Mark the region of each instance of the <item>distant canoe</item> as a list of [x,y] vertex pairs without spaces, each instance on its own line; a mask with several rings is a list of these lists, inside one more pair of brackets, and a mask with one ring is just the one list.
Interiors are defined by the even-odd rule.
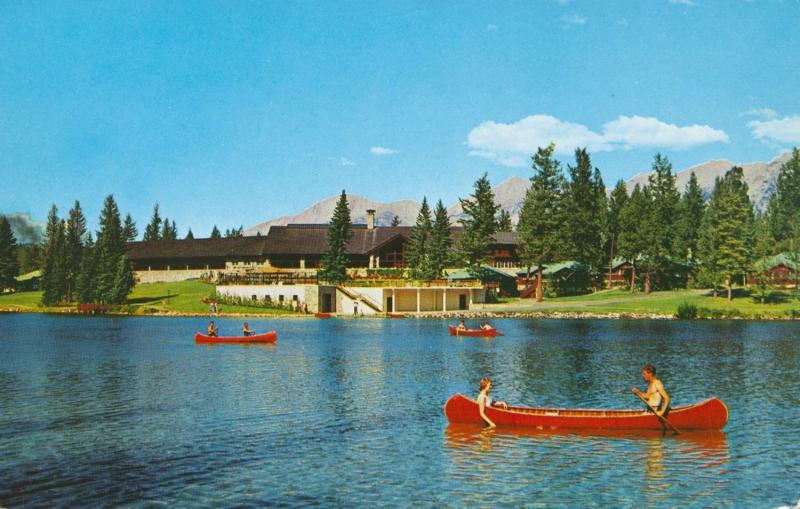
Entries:
[[387,317],[389,318],[393,318],[397,319],[401,318],[405,318],[405,314],[401,313],[387,313]]
[[468,329],[460,330],[455,326],[450,325],[448,328],[450,335],[455,336],[473,336],[490,337],[494,337],[498,335],[498,330],[493,328],[494,329]]
[[[491,407],[485,409],[487,416],[498,425],[525,426],[537,427],[543,429],[589,429],[622,430],[659,430],[663,427],[660,419],[652,413],[647,413],[640,409],[609,410],[518,407],[510,406],[506,409]],[[671,408],[667,416],[669,423],[681,430],[721,430],[728,421],[728,411],[726,406],[719,398],[711,398],[697,403]],[[482,424],[477,401],[458,393],[448,399],[443,409],[450,423],[467,423]]]
[[248,336],[230,336],[218,337],[205,335],[198,332],[195,335],[195,342],[198,343],[274,343],[277,339],[277,333],[274,331]]
[[316,312],[315,311],[314,316],[317,318],[329,318],[331,317],[331,313]]

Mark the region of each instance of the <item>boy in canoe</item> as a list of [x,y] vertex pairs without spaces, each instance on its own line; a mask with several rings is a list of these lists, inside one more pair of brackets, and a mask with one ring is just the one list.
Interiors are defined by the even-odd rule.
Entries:
[[489,394],[493,384],[489,378],[484,378],[480,381],[479,390],[479,394],[476,399],[479,407],[479,412],[481,417],[487,425],[487,427],[492,428],[496,427],[495,423],[489,419],[485,412],[485,408],[494,406],[506,409],[508,408],[507,404],[502,401],[493,401]]
[[251,336],[254,332],[249,328],[249,324],[245,321],[242,328],[242,335],[245,336]]
[[667,410],[670,402],[670,397],[660,380],[656,378],[656,368],[651,364],[646,364],[642,370],[642,375],[644,379],[648,384],[646,392],[642,392],[636,387],[631,388],[632,392],[644,400],[648,406],[648,411],[654,411],[658,416],[663,416]]
[[461,331],[462,330],[467,330],[466,326],[463,319],[460,319],[459,323],[457,324],[456,329]]
[[490,321],[484,321],[481,325],[480,329],[481,328],[483,330],[492,330],[495,328],[488,322]]
[[218,327],[215,326],[213,320],[211,320],[207,328],[207,336],[212,337],[217,337],[218,333]]

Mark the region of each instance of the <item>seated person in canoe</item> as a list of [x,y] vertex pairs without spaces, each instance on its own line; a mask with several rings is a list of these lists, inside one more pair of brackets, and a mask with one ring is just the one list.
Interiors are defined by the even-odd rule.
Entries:
[[486,415],[485,410],[486,407],[497,407],[507,409],[508,405],[502,401],[493,401],[489,394],[493,384],[489,378],[483,378],[480,382],[479,389],[479,393],[476,399],[479,407],[479,412],[481,417],[489,428],[493,428],[496,427],[495,423]]
[[670,401],[670,397],[665,389],[663,384],[660,380],[656,378],[656,368],[651,364],[646,364],[642,370],[643,379],[648,383],[647,391],[643,392],[636,387],[631,388],[632,392],[641,398],[648,406],[647,411],[654,411],[657,415],[662,416],[667,412]]
[[494,328],[488,321],[484,321],[481,325],[480,329],[481,328],[483,330],[493,330]]
[[217,337],[218,335],[218,326],[215,326],[215,325],[212,319],[209,324],[207,328],[207,336],[212,337]]
[[249,328],[249,324],[245,321],[242,328],[242,335],[245,336],[249,336],[253,335],[253,331]]
[[463,319],[460,319],[460,320],[456,327],[457,330],[467,330],[466,326]]

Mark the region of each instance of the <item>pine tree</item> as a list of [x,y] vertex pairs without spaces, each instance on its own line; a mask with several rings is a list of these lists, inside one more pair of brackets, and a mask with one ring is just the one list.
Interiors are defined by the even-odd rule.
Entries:
[[67,302],[72,302],[73,298],[73,292],[80,269],[84,238],[87,232],[86,225],[86,220],[81,209],[80,203],[76,201],[73,207],[69,212],[66,227],[65,252],[65,270],[66,298]]
[[97,263],[95,245],[90,233],[88,233],[84,244],[81,263],[81,267],[77,278],[75,292],[78,303],[92,303],[96,301],[95,287],[97,268]]
[[194,236],[190,227],[189,229],[185,238],[185,239],[190,240],[190,239],[194,239]]
[[767,212],[756,215],[754,223],[753,257],[755,261],[776,255],[780,252],[772,232],[769,214]]
[[7,289],[14,289],[16,282],[15,278],[19,275],[19,261],[17,257],[17,243],[10,224],[5,216],[0,216],[0,294]]
[[334,210],[327,233],[327,249],[321,260],[321,268],[318,274],[320,280],[338,284],[347,280],[347,269],[348,263],[347,246],[352,236],[352,228],[350,212],[346,194],[343,190]]
[[728,301],[732,300],[732,288],[734,277],[746,275],[751,263],[754,215],[753,208],[748,196],[748,189],[743,177],[743,170],[739,167],[734,167],[722,177],[716,180],[714,190],[704,220],[699,243],[702,256],[702,264],[701,273],[705,280],[716,287],[721,282],[726,286]]
[[692,172],[685,191],[680,200],[678,211],[679,215],[677,223],[678,234],[676,238],[676,253],[679,257],[684,258],[694,267],[699,233],[705,208],[705,199],[694,172]]
[[513,228],[511,217],[508,211],[501,209],[499,215],[497,219],[497,232],[512,232]]
[[210,238],[214,239],[218,239],[222,237],[220,232],[216,225],[214,225],[211,232],[210,237]]
[[537,285],[536,292],[537,302],[543,299],[542,286],[543,269],[545,265],[559,261],[563,253],[563,191],[565,184],[560,163],[553,158],[555,145],[551,144],[546,148],[538,148],[537,154],[532,157],[532,167],[535,173],[531,178],[531,186],[524,199],[517,227],[517,237],[519,256],[530,272],[531,266],[537,270]]
[[659,273],[662,285],[668,285],[676,257],[676,221],[680,197],[675,184],[675,177],[672,173],[672,166],[668,159],[660,154],[656,154],[652,167],[653,173],[649,178],[649,184],[645,190],[651,198],[652,208],[645,227],[645,234],[647,238],[647,245],[644,253],[645,271],[645,291],[649,293],[651,286],[651,272]]
[[177,228],[176,224],[174,220],[170,223],[169,219],[165,217],[163,224],[161,235],[161,239],[166,240],[176,240],[178,235],[177,232]]
[[474,183],[474,192],[469,199],[459,199],[464,212],[465,217],[459,221],[463,227],[463,231],[459,239],[459,250],[467,266],[468,271],[475,277],[482,277],[481,266],[489,260],[489,244],[493,242],[497,227],[496,217],[499,207],[494,201],[494,197],[488,177],[486,173]]
[[646,192],[636,184],[633,191],[628,199],[624,201],[619,218],[618,249],[619,255],[632,264],[630,283],[630,290],[632,293],[635,289],[637,262],[642,256],[646,248],[645,226],[650,210],[650,202]]
[[412,277],[416,279],[427,279],[431,272],[428,249],[432,233],[432,225],[431,212],[426,197],[424,197],[416,222],[409,235],[409,241],[405,249],[404,259]]
[[228,238],[237,237],[241,237],[243,234],[243,225],[238,228],[239,229],[235,228],[226,229],[224,237]]
[[108,195],[105,200],[103,209],[99,218],[100,229],[97,234],[96,250],[97,260],[96,297],[100,303],[109,304],[121,303],[115,291],[115,284],[118,277],[118,270],[120,263],[120,258],[126,257],[125,244],[122,234],[122,228],[119,211],[112,195]]
[[123,225],[123,236],[126,242],[135,242],[138,235],[138,230],[129,212],[125,218]]
[[395,215],[392,220],[390,226],[395,227],[400,226],[401,222],[398,215]]
[[792,233],[793,220],[800,211],[800,150],[794,148],[790,159],[782,165],[777,178],[775,191],[770,200],[768,209],[774,237],[781,245],[781,249],[787,249]]
[[449,266],[451,258],[451,249],[452,245],[451,232],[451,227],[447,212],[441,200],[438,200],[434,213],[434,220],[432,228],[431,239],[429,253],[430,277],[434,279],[441,277],[444,273],[445,268]]
[[133,289],[135,282],[132,268],[127,256],[123,255],[118,258],[111,298],[111,302],[116,303],[123,303]]
[[612,191],[608,201],[608,205],[605,225],[606,231],[607,258],[609,263],[608,267],[609,275],[611,274],[613,262],[614,258],[618,255],[618,249],[619,235],[621,230],[622,212],[628,200],[628,196],[626,184],[623,180],[619,180]]
[[570,180],[565,189],[563,210],[566,224],[563,232],[567,236],[566,257],[596,269],[604,258],[602,250],[602,221],[604,217],[597,191],[589,155],[586,149],[575,149],[576,166],[568,166]]
[[159,204],[157,203],[153,207],[153,212],[150,223],[145,228],[143,239],[145,241],[152,241],[159,240],[163,237],[161,236],[162,220],[159,213]]
[[43,291],[42,298],[42,303],[47,306],[53,306],[63,301],[66,296],[65,238],[65,230],[64,223],[58,216],[57,207],[53,205],[48,215],[48,220],[43,241],[42,252],[43,259],[42,264],[41,286]]

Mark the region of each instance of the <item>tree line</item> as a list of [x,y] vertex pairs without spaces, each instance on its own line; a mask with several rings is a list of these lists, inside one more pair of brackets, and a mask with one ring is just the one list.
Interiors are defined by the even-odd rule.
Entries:
[[[706,199],[695,174],[691,174],[685,189],[679,192],[669,158],[656,153],[647,183],[629,190],[621,179],[608,194],[599,169],[592,165],[590,155],[585,148],[575,149],[575,162],[565,167],[554,157],[555,146],[540,147],[531,159],[531,185],[524,198],[516,227],[517,255],[530,274],[535,273],[537,300],[542,300],[543,268],[558,262],[573,260],[586,275],[587,291],[602,284],[605,273],[610,273],[615,260],[624,260],[631,266],[627,273],[629,291],[678,288],[692,285],[726,290],[728,299],[732,299],[734,283],[745,283],[748,272],[763,278],[770,267],[763,266],[764,258],[784,252],[800,266],[800,152],[795,148],[790,159],[781,168],[767,210],[757,214],[750,200],[742,168],[735,166],[716,180],[710,196]],[[475,182],[473,194],[460,202],[464,211],[457,243],[452,246],[450,223],[440,199],[433,214],[425,196],[405,250],[405,265],[411,278],[434,279],[442,276],[444,268],[461,265],[480,278],[483,266],[490,258],[490,246],[497,232],[513,230],[510,217],[496,202],[486,173]],[[328,234],[328,250],[322,260],[321,279],[340,282],[347,278],[346,246],[351,235],[349,210],[344,190],[335,209]]]

